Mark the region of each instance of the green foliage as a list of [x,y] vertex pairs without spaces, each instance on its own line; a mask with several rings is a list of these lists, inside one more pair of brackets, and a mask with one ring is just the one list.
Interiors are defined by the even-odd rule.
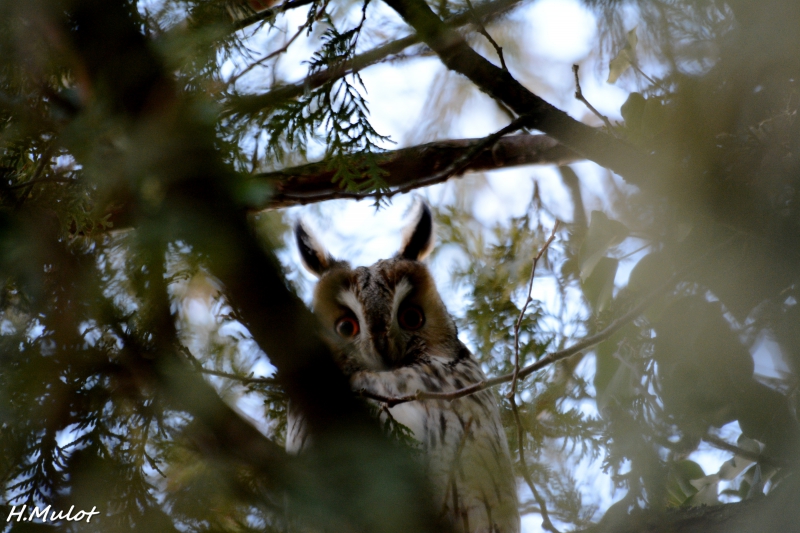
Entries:
[[[257,122],[260,128],[268,132],[266,155],[280,162],[288,151],[299,151],[304,154],[310,141],[323,142],[327,169],[335,171],[332,181],[348,192],[384,192],[388,190],[384,178],[385,172],[378,167],[376,154],[383,151],[382,145],[390,139],[378,133],[370,123],[368,104],[365,97],[366,89],[357,71],[347,75],[332,79],[294,100],[286,100],[254,117],[246,117],[245,122]],[[308,61],[310,77],[326,69],[345,68],[355,55],[369,0],[362,5],[360,23],[349,30],[339,31],[330,15],[324,15],[326,28],[321,36],[322,44]],[[359,155],[358,160],[346,156]]]

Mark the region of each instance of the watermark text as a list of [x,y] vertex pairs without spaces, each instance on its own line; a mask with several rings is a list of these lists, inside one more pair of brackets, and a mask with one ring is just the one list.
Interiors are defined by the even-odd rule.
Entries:
[[51,505],[46,506],[45,508],[40,510],[38,506],[34,506],[26,516],[26,511],[27,505],[22,505],[18,510],[18,506],[13,506],[7,518],[6,522],[10,522],[15,519],[18,522],[32,522],[37,519],[43,523],[50,522],[57,522],[62,520],[79,522],[85,519],[88,524],[92,517],[101,513],[94,506],[91,511],[79,510],[73,516],[74,505],[70,507],[66,514],[62,511],[57,512],[51,510]]

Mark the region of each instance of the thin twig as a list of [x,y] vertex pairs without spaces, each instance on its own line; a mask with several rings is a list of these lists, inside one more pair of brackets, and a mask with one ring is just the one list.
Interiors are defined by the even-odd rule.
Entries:
[[559,224],[556,221],[550,236],[534,258],[528,282],[528,288],[525,301],[514,327],[514,369],[511,389],[508,394],[508,398],[512,398],[516,393],[517,383],[520,369],[519,346],[519,332],[523,318],[529,304],[532,300],[531,293],[537,265],[539,260],[555,238],[556,233]]
[[330,0],[325,0],[318,11],[313,17],[309,16],[306,21],[300,26],[295,34],[280,48],[272,52],[266,56],[250,65],[238,74],[231,77],[226,84],[226,87],[230,87],[239,79],[257,66],[281,54],[285,53],[294,41],[315,22],[319,20],[326,11],[328,5]]
[[584,103],[589,109],[593,113],[602,120],[610,132],[613,132],[612,126],[608,118],[597,110],[583,95],[582,92],[579,79],[579,65],[574,64],[572,68],[574,74],[576,87],[575,94],[575,98]]
[[303,32],[309,25],[310,21],[306,21],[298,30],[283,46],[248,66],[239,73],[233,76],[225,83],[226,87],[231,87],[236,81],[256,67],[273,58],[287,51],[289,47]]
[[635,70],[653,84],[663,88],[663,86],[658,82],[649,76],[643,71],[642,71],[632,60],[631,65],[634,69]]
[[504,71],[508,72],[508,69],[504,59],[503,50],[487,31],[480,18],[476,12],[470,0],[466,0],[468,8],[473,16],[475,24],[478,30],[478,32],[486,38],[494,48],[498,56]]
[[519,457],[522,469],[522,475],[530,489],[534,498],[539,506],[539,510],[542,517],[542,527],[552,533],[560,533],[551,522],[545,501],[538,492],[530,476],[524,452],[523,440],[525,436],[525,432],[518,412],[518,408],[513,395],[510,399],[512,410],[517,428],[518,446]]
[[438,175],[445,179],[457,173],[467,166],[474,158],[484,150],[491,147],[503,136],[521,129],[531,118],[527,116],[520,116],[514,120],[509,124],[496,132],[487,136],[473,146],[468,151],[437,175],[432,176],[430,179],[436,179]]
[[645,249],[653,245],[649,242],[638,248],[622,256],[617,258],[617,260],[621,261],[628,258]]
[[499,139],[505,135],[516,131],[525,127],[527,123],[531,121],[531,117],[524,115],[517,118],[505,127],[486,137],[474,145],[460,157],[441,171],[416,183],[401,187],[379,195],[382,198],[389,198],[400,193],[404,193],[419,187],[441,182],[445,181],[451,177],[460,173],[476,158],[485,150],[491,148]]
[[23,183],[12,185],[3,186],[2,189],[11,190],[22,188],[26,189],[19,196],[16,201],[17,207],[21,206],[27,197],[31,194],[34,185],[45,182],[52,182],[63,178],[43,178],[41,177],[51,158],[56,148],[55,143],[51,143],[43,152],[38,162],[31,179]]

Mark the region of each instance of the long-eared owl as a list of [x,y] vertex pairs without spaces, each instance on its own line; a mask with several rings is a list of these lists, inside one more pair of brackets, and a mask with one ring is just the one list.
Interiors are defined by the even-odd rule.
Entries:
[[[483,380],[485,376],[478,363],[457,336],[456,325],[443,304],[428,268],[422,262],[433,247],[433,224],[430,209],[420,201],[416,215],[406,232],[400,251],[392,258],[379,261],[368,267],[351,268],[346,262],[333,259],[302,224],[296,225],[296,240],[305,266],[320,279],[315,290],[313,305],[339,366],[348,377],[354,390],[364,389],[388,397],[404,396],[418,391],[439,392],[453,391]],[[412,431],[422,448],[421,456],[443,516],[455,531],[515,533],[520,528],[515,481],[507,442],[495,399],[489,390],[453,400],[423,400],[399,404],[389,409],[391,416]],[[308,445],[304,421],[290,406],[286,449],[295,454]]]

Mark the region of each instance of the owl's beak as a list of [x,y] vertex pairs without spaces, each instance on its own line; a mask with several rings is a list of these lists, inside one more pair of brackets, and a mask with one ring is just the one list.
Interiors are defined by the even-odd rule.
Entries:
[[377,354],[381,356],[381,358],[385,359],[387,355],[388,343],[388,337],[387,333],[383,332],[373,336],[373,346]]
[[391,368],[394,366],[393,347],[387,331],[373,334],[372,339],[373,350],[378,359],[382,362],[385,368]]

